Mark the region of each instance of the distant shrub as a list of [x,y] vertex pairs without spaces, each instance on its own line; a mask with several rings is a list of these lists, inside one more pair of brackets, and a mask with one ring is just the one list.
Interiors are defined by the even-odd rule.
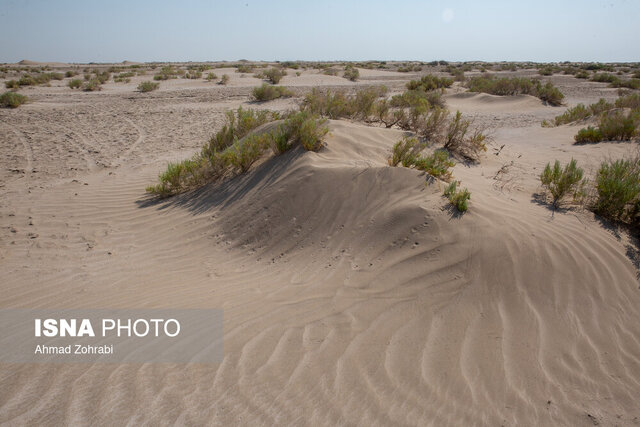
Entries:
[[102,89],[100,80],[96,78],[94,78],[90,80],[83,83],[82,88],[83,91],[98,91]]
[[217,79],[218,77],[215,73],[211,72],[210,71],[207,75],[206,80],[208,81],[212,81]]
[[612,74],[606,73],[597,73],[592,76],[591,80],[595,82],[600,82],[613,83],[619,81],[618,77]]
[[0,105],[5,108],[17,108],[22,105],[28,102],[28,98],[25,96],[15,92],[8,91],[0,95]]
[[138,91],[143,92],[143,93],[153,91],[158,89],[160,84],[157,82],[147,81],[145,81],[140,83],[137,87]]
[[253,72],[254,68],[253,66],[246,64],[238,64],[236,67],[236,71],[234,72],[238,73],[249,74]]
[[540,180],[543,186],[552,195],[552,207],[557,208],[563,199],[568,195],[573,193],[575,199],[580,189],[584,173],[582,169],[577,166],[577,161],[573,159],[562,169],[560,162],[556,160],[553,167],[548,163],[540,176]]
[[421,90],[426,92],[438,89],[448,88],[453,84],[453,80],[445,77],[438,77],[431,74],[427,74],[419,80],[413,80],[409,82],[406,86],[408,90]]
[[460,190],[457,189],[457,182],[453,181],[448,187],[446,187],[443,194],[447,197],[449,201],[459,212],[463,213],[468,211],[468,202],[471,196],[471,195],[467,188]]
[[582,79],[588,79],[590,75],[587,71],[580,71],[575,74],[574,75],[575,78]]
[[626,222],[633,221],[639,213],[640,203],[640,162],[636,159],[622,159],[618,160],[608,160],[602,163],[597,173],[595,181],[597,193],[596,199],[593,207],[597,213],[609,219]]
[[640,93],[629,94],[629,95],[618,98],[615,103],[615,106],[619,108],[623,108],[640,109]]
[[70,78],[75,76],[78,75],[78,72],[74,70],[75,71],[68,70],[70,71],[66,71],[65,76],[65,77]]
[[286,76],[286,71],[280,68],[275,68],[275,67],[263,71],[264,78],[268,81],[275,85],[279,83],[282,78],[282,77]]
[[80,79],[73,79],[68,82],[68,87],[72,89],[76,89],[81,87],[82,85],[82,80]]
[[633,110],[625,114],[623,111],[617,111],[603,115],[598,128],[602,134],[603,140],[612,141],[627,141],[632,139],[636,134],[637,129],[640,124],[640,111]]
[[564,96],[552,83],[548,82],[543,85],[540,81],[527,78],[511,77],[513,78],[496,78],[493,76],[477,76],[470,79],[467,86],[471,92],[481,92],[503,96],[507,95],[528,94],[539,98],[546,103],[554,106],[561,105]]
[[595,143],[599,142],[603,140],[602,134],[599,129],[589,126],[578,131],[578,133],[574,137],[575,143]]
[[636,90],[640,89],[640,79],[636,78],[632,78],[634,79],[624,80],[619,80],[610,84],[613,87],[622,87]]
[[154,80],[161,80],[176,79],[180,73],[181,72],[176,69],[175,69],[171,66],[165,66],[161,68],[159,72],[154,75]]
[[355,82],[359,78],[360,74],[358,69],[351,65],[350,65],[345,68],[345,69],[343,73],[344,78]]
[[264,83],[258,87],[254,87],[252,91],[252,96],[254,100],[259,101],[268,101],[282,97],[289,97],[293,96],[293,92],[284,87],[280,86],[274,86]]
[[551,67],[543,67],[538,70],[539,74],[545,76],[549,76],[554,74],[554,69]]
[[338,75],[339,70],[336,68],[327,68],[323,70],[323,74],[327,75],[336,76]]
[[5,82],[5,87],[8,89],[19,89],[20,87],[18,81],[14,80],[9,80]]
[[567,109],[567,111],[561,115],[555,117],[553,125],[558,126],[583,120],[593,116],[597,116],[614,108],[614,105],[601,98],[598,102],[587,106],[583,104],[579,104],[574,107]]
[[227,74],[223,74],[221,77],[220,81],[217,83],[220,85],[224,85],[228,84],[228,83],[230,79],[228,75]]
[[103,84],[105,83],[110,79],[111,75],[108,71],[104,71],[100,73],[96,73],[96,77],[95,78],[101,83],[99,84]]

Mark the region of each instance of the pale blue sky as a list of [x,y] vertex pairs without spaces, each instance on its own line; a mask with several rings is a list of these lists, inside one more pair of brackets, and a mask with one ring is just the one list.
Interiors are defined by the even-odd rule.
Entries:
[[254,60],[358,60],[376,59],[417,60],[427,61],[441,59],[456,61],[466,60],[599,61],[640,61],[640,0],[544,0],[530,1],[508,0],[402,0],[390,1],[216,0],[189,0],[179,1],[157,0],[132,1],[116,0],[0,0],[0,62],[15,62],[21,60],[81,62],[157,61]]

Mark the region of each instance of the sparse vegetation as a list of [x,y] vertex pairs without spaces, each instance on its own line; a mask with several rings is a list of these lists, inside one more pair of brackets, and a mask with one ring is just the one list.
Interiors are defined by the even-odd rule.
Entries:
[[510,78],[496,78],[493,76],[480,76],[478,77],[472,77],[467,84],[470,91],[475,92],[482,92],[501,96],[522,94],[526,94],[538,97],[544,102],[550,105],[557,106],[562,104],[564,96],[552,83],[548,82],[543,85],[539,80],[534,80],[527,78],[514,77]]
[[258,87],[254,87],[252,91],[252,96],[254,100],[259,101],[268,101],[279,98],[284,97],[289,97],[293,96],[293,92],[286,88],[281,86],[275,86],[264,83]]
[[451,79],[444,77],[438,77],[431,74],[427,74],[419,80],[413,80],[409,82],[406,86],[408,90],[412,91],[416,90],[420,90],[426,92],[438,89],[442,89],[450,87],[453,83],[453,79]]
[[457,181],[453,181],[450,185],[446,187],[443,194],[447,197],[451,205],[455,207],[459,212],[463,213],[468,211],[468,202],[470,199],[471,195],[468,189],[466,188],[458,190],[457,185]]
[[357,81],[360,75],[359,70],[352,65],[350,63],[345,69],[343,73],[343,77],[351,81]]
[[262,73],[262,77],[274,85],[279,83],[282,78],[282,77],[286,76],[286,71],[283,69],[274,67],[263,71]]
[[217,83],[220,85],[227,85],[229,81],[230,77],[227,74],[223,74],[221,77],[219,82]]
[[82,88],[83,91],[98,91],[102,89],[100,80],[96,78],[93,78],[83,83]]
[[68,87],[72,89],[76,89],[81,87],[82,85],[82,80],[80,79],[73,79],[68,82]]
[[280,154],[299,144],[306,150],[316,151],[322,147],[322,139],[328,131],[324,121],[317,116],[303,111],[291,114],[272,132],[251,132],[261,125],[278,118],[277,114],[265,111],[258,112],[239,108],[235,113],[231,111],[227,115],[227,124],[213,136],[198,155],[182,162],[169,164],[166,171],[159,175],[159,184],[147,188],[147,192],[164,197],[179,193],[214,181],[246,172],[264,153],[270,146],[276,154]]
[[638,136],[638,130],[640,127],[640,109],[633,109],[627,112],[618,110],[606,112],[601,115],[598,127],[594,128],[590,126],[585,129],[581,129],[574,138],[576,143],[591,143],[605,141],[628,141]]
[[565,197],[573,193],[574,199],[578,196],[582,186],[584,173],[582,169],[577,166],[577,161],[573,159],[563,168],[557,159],[552,167],[550,163],[548,163],[540,176],[540,180],[543,186],[552,196],[552,207],[557,208]]
[[596,176],[595,183],[597,195],[593,208],[597,213],[604,217],[614,220],[624,222],[638,222],[638,216],[640,212],[640,162],[639,158],[629,159],[609,160],[602,162]]
[[0,106],[7,108],[17,108],[22,105],[28,102],[28,98],[21,94],[12,91],[8,91],[0,95]]
[[150,92],[156,90],[159,88],[159,82],[145,81],[139,84],[137,88],[141,93]]

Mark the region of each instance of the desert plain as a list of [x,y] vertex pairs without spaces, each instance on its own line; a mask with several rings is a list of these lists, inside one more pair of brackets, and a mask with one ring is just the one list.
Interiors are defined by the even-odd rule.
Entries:
[[[44,64],[27,61],[8,68],[47,66],[56,71],[135,66],[147,74],[132,76],[129,82],[106,81],[99,92],[69,89],[69,78],[19,89],[30,101],[16,109],[0,108],[0,308],[222,308],[224,312],[224,360],[218,364],[4,364],[0,366],[0,423],[8,425],[511,425],[640,425],[640,250],[634,233],[574,204],[554,210],[543,196],[539,177],[547,162],[575,160],[590,175],[604,159],[634,156],[636,141],[575,145],[574,136],[585,123],[546,127],[540,125],[579,103],[614,102],[620,93],[609,85],[560,73],[540,76],[536,67],[490,71],[497,76],[535,77],[552,83],[565,95],[562,106],[552,106],[531,95],[500,96],[469,91],[457,81],[442,94],[447,109],[471,118],[491,136],[478,162],[457,161],[451,173],[472,193],[467,213],[453,211],[443,193],[446,184],[413,168],[389,166],[392,148],[407,130],[350,119],[328,120],[329,132],[318,152],[294,149],[280,156],[266,156],[246,173],[163,199],[145,193],[169,163],[192,157],[224,123],[226,111],[239,108],[286,112],[297,108],[312,88],[352,93],[359,88],[386,85],[389,95],[403,93],[406,83],[427,74],[449,76],[444,65],[426,65],[401,73],[396,67],[360,69],[357,81],[325,74],[313,66],[289,69],[279,84],[292,90],[293,96],[266,102],[252,101],[250,92],[263,81],[229,63],[216,63],[211,71],[230,76],[226,85],[200,78],[162,80],[158,89],[144,94],[135,89],[155,73],[149,64]],[[466,76],[483,74],[476,66]]]

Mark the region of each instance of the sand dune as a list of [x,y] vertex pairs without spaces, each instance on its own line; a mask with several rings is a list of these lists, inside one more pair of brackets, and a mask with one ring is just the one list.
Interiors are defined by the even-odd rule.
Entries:
[[[15,425],[68,424],[379,425],[633,425],[640,418],[640,297],[636,269],[627,256],[627,238],[610,232],[589,213],[577,211],[555,213],[532,200],[540,167],[551,158],[578,158],[586,163],[630,149],[625,145],[572,146],[570,128],[540,129],[539,119],[559,112],[530,97],[496,98],[486,95],[454,95],[447,98],[450,107],[472,110],[480,121],[491,122],[495,116],[504,122],[480,167],[456,166],[453,174],[472,190],[471,210],[461,217],[448,209],[439,183],[429,184],[417,170],[389,167],[386,158],[403,132],[332,120],[325,148],[317,153],[296,150],[265,161],[244,176],[163,201],[150,200],[143,192],[167,160],[188,156],[221,121],[220,107],[181,92],[165,92],[152,101],[92,98],[86,106],[28,106],[1,124],[6,149],[14,154],[1,165],[19,165],[20,172],[5,172],[0,209],[0,277],[3,307],[224,308],[226,354],[221,365],[3,365],[0,370],[0,422]],[[530,116],[538,120],[535,126],[509,124]],[[223,107],[236,105],[232,96]]]

